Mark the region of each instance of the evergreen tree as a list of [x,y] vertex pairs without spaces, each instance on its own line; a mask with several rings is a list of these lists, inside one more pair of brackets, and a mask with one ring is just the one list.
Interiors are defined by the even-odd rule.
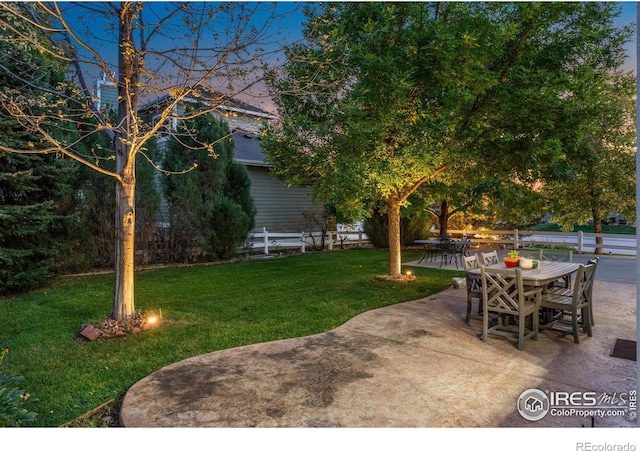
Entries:
[[[198,257],[192,251],[200,248],[218,258],[226,259],[232,256],[254,225],[255,209],[250,193],[250,180],[246,168],[233,161],[234,142],[226,122],[209,114],[181,124],[179,131],[167,144],[163,167],[166,171],[181,172],[194,168],[186,174],[164,178],[164,192],[169,205],[171,229],[170,234],[170,249],[173,260],[192,260]],[[203,144],[209,145],[209,152],[193,152],[188,149],[201,148]]]
[[[79,244],[78,237],[71,232],[78,206],[78,200],[74,193],[75,169],[69,162],[54,155],[14,154],[3,151],[0,155],[0,293],[4,294],[33,288],[47,280],[56,268],[60,271],[68,270],[71,266],[66,264],[66,259],[61,259],[56,266],[54,257],[68,254]],[[0,85],[5,93],[29,102],[30,94],[54,85],[61,85],[64,78],[64,67],[54,63],[41,53],[28,46],[19,46],[6,39],[0,42]],[[38,150],[39,140],[22,125],[3,110],[0,114],[0,146],[7,148],[13,147]],[[11,71],[30,74],[30,80],[19,84],[9,75]],[[50,133],[61,135],[67,131],[52,129]],[[41,105],[35,104],[30,107],[35,113]],[[62,111],[65,105],[59,105]],[[2,33],[10,33],[7,29]]]

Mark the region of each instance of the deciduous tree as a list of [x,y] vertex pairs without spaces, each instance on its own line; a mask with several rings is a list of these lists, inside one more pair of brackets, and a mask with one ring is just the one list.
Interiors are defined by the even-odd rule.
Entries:
[[[213,111],[228,96],[232,97],[248,90],[259,81],[269,52],[274,52],[275,34],[270,39],[268,26],[276,17],[274,6],[261,3],[157,3],[153,2],[21,3],[1,2],[0,27],[15,34],[17,45],[31,44],[48,56],[70,64],[73,70],[71,83],[43,87],[37,95],[24,96],[23,90],[34,88],[24,73],[7,71],[23,86],[10,92],[0,91],[0,107],[17,119],[24,128],[38,137],[33,146],[2,146],[3,152],[39,152],[56,153],[76,161],[114,180],[116,193],[115,258],[115,287],[111,317],[123,320],[134,315],[134,244],[135,228],[136,156],[145,154],[148,142],[162,131],[171,130],[172,123],[185,119],[178,107],[187,97],[196,97],[204,88],[208,93],[208,102],[203,109],[190,111],[187,118]],[[96,107],[90,85],[90,77],[97,77],[102,72],[118,89],[117,115],[115,122]],[[111,156],[116,164],[112,170],[104,167],[96,153],[79,153],[77,144],[95,133],[104,133],[109,137]],[[153,123],[144,123],[138,111],[140,103],[167,92],[171,100],[157,111]],[[53,129],[77,128],[85,132],[72,142],[59,139]],[[215,147],[209,143],[201,144],[215,155]],[[73,94],[68,91],[68,86],[79,87]],[[35,104],[43,104],[45,109],[34,110]]]
[[[635,222],[636,201],[635,194],[636,189],[635,170],[636,153],[635,132],[635,74],[618,71],[608,74],[592,74],[589,81],[568,96],[566,104],[571,120],[565,124],[571,132],[563,143],[563,156],[552,168],[546,180],[543,191],[550,203],[549,209],[554,213],[553,220],[567,230],[572,230],[575,224],[586,224],[589,220],[593,221],[594,233],[602,233],[602,217],[607,218],[610,212],[622,214],[630,221]],[[598,237],[595,242],[602,245],[602,238]],[[596,253],[601,253],[603,248],[596,248]]]
[[605,61],[623,61],[623,45],[631,30],[618,30],[613,24],[616,5],[601,3],[491,3],[460,2],[424,3],[346,3],[321,3],[317,12],[309,8],[304,31],[305,42],[287,47],[288,62],[282,72],[273,75],[273,90],[282,120],[281,127],[270,129],[263,144],[278,176],[290,184],[313,186],[315,198],[332,202],[345,217],[360,218],[369,213],[378,201],[384,201],[389,219],[389,276],[401,279],[400,210],[417,188],[441,174],[454,179],[459,176],[448,169],[455,163],[477,165],[491,175],[510,175],[525,182],[536,179],[540,166],[559,158],[561,130],[556,130],[564,95],[572,90],[578,68],[584,64],[598,65]]

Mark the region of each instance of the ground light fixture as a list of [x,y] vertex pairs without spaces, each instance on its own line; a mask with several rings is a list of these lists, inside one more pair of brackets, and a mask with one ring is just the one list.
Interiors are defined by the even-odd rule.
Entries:
[[160,308],[159,313],[160,314],[153,314],[155,313],[149,314],[147,315],[144,322],[147,329],[157,327],[160,325],[162,318],[162,312]]

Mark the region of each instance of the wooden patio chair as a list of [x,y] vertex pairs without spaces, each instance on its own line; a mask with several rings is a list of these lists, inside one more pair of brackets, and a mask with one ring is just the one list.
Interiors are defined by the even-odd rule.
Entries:
[[495,264],[499,263],[499,261],[498,254],[496,250],[488,252],[482,252],[481,255],[482,260],[482,264],[486,266]]
[[[557,295],[567,297],[572,297],[574,292],[574,288],[572,287],[567,288],[561,286],[557,287],[553,287],[548,291]],[[589,286],[589,291],[587,295],[589,299],[589,317],[591,326],[595,326],[595,322],[593,312],[593,282]],[[588,261],[588,265],[594,265],[595,267],[593,271],[594,272],[593,277],[595,281],[595,275],[599,261],[599,257],[594,257]]]
[[574,338],[574,342],[579,344],[580,340],[579,333],[581,328],[590,338],[592,336],[590,312],[591,308],[592,287],[595,274],[596,264],[580,265],[575,278],[573,290],[568,293],[564,293],[558,290],[554,290],[547,292],[542,295],[541,307],[553,310],[555,313],[551,321],[542,327],[546,329],[556,329],[558,324],[569,325]]
[[[548,250],[540,249],[538,259],[540,261],[549,261],[568,262],[572,262],[573,250],[571,249],[564,251],[556,251]],[[569,275],[555,282],[552,286],[570,289],[572,285],[571,280],[571,275]]]
[[[539,330],[539,317],[538,312],[541,300],[542,288],[536,288],[525,292],[523,285],[522,273],[520,268],[508,269],[488,269],[484,266],[480,266],[481,274],[483,305],[483,323],[482,340],[486,341],[489,334],[510,337],[517,337],[519,350],[524,350],[524,339],[531,338],[537,341]],[[498,322],[489,328],[489,316],[492,312],[498,315]],[[527,318],[531,320],[531,326],[527,327]],[[514,319],[514,323],[507,321],[510,317]]]
[[[589,291],[588,295],[589,301],[589,315],[591,327],[595,325],[595,322],[593,312],[593,283],[592,281]],[[595,275],[599,261],[599,257],[594,257],[587,262],[595,266],[594,271],[593,278],[595,282]]]
[[480,268],[480,261],[477,255],[471,256],[462,256],[461,258],[465,272],[467,296],[467,308],[465,322],[469,323],[472,316],[471,313],[474,298],[478,300],[478,315],[475,319],[480,319],[482,310],[482,291],[481,280],[479,276],[470,274],[469,271]]

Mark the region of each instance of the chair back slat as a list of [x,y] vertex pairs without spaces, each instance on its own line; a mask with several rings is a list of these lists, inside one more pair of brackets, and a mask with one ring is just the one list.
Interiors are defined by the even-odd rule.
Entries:
[[538,260],[543,261],[557,261],[572,262],[573,250],[570,249],[566,251],[552,251],[548,250],[545,254],[544,249],[539,249],[539,255]]
[[[593,285],[597,263],[592,262],[586,265],[579,265],[573,286],[573,290],[553,290],[543,294],[541,301],[541,306],[553,313],[551,321],[547,321],[545,328],[553,328],[555,324],[563,324],[570,327],[576,344],[580,343],[580,328],[591,338],[592,332],[591,326],[594,324],[592,314],[592,295]],[[571,314],[571,319],[564,317]]]
[[595,278],[595,273],[596,273],[599,261],[599,257],[594,257],[588,261],[588,264],[594,266],[592,280],[589,290],[587,294],[589,302],[589,313],[591,325],[595,325],[595,321],[593,311],[593,285]]
[[487,252],[482,252],[481,254],[482,262],[483,264],[489,266],[487,265],[497,264],[499,261],[497,251],[493,250],[495,251]]
[[481,278],[483,289],[483,294],[486,298],[486,303],[492,311],[516,312],[522,309],[524,304],[523,287],[521,271],[518,267],[513,270],[494,270],[488,271],[485,267],[481,267]]
[[573,293],[573,303],[576,308],[591,301],[591,297],[596,266],[595,264],[587,264],[587,266],[581,265],[577,273]]
[[467,272],[474,269],[478,269],[481,265],[477,255],[469,256],[464,256],[463,254],[462,259],[463,265],[465,272]]
[[469,256],[464,256],[463,254],[462,258],[463,266],[465,271],[465,275],[467,287],[467,292],[473,292],[480,293],[481,289],[480,277],[476,275],[472,275],[468,272],[474,269],[478,269],[481,265],[479,259],[477,255]]

